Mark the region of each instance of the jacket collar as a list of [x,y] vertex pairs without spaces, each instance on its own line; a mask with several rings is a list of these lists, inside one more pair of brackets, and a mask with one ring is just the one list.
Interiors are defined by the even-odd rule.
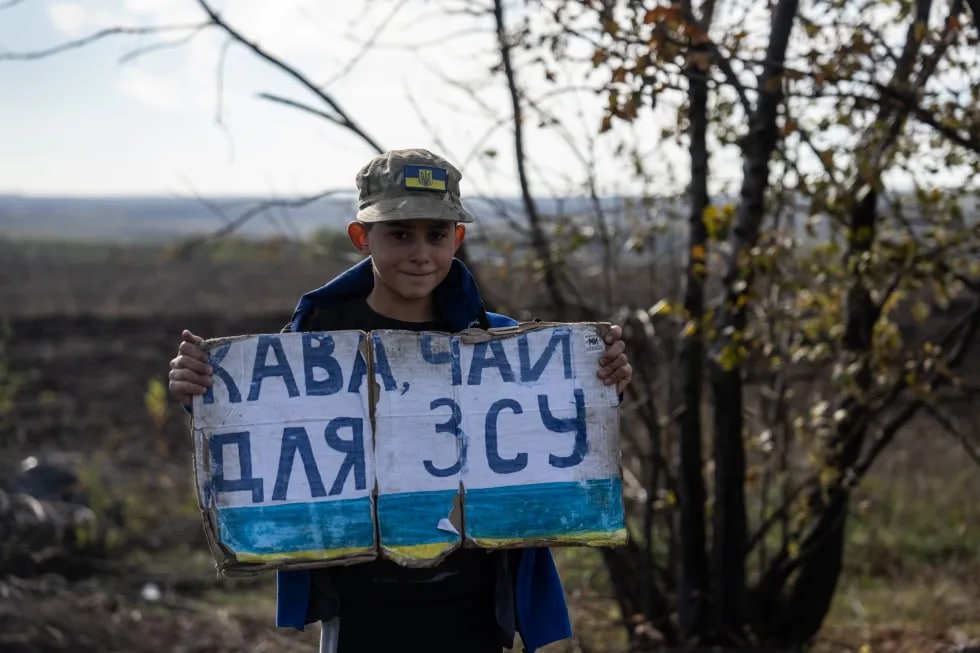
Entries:
[[[475,279],[466,266],[458,259],[453,259],[450,269],[445,279],[434,290],[433,297],[436,311],[453,333],[471,326],[479,326],[484,310]],[[291,321],[292,329],[297,331],[300,320],[314,307],[322,307],[356,297],[365,297],[373,290],[374,280],[371,259],[366,258],[322,286],[303,295],[294,311]]]

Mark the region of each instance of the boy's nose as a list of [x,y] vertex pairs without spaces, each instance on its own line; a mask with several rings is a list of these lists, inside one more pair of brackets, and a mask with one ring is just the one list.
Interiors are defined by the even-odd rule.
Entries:
[[423,239],[418,239],[412,248],[411,254],[411,258],[416,261],[426,261],[430,256],[430,248],[428,243]]

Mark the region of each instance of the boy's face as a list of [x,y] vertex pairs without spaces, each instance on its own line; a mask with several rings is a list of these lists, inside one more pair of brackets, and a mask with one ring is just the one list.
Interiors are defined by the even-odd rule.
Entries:
[[372,256],[375,279],[375,292],[379,299],[384,298],[388,308],[397,310],[401,306],[411,306],[428,301],[433,291],[447,276],[454,255],[462,242],[465,232],[465,227],[447,221],[435,220],[410,220],[373,223],[369,230],[361,223],[353,222],[347,229],[352,242],[359,253]]

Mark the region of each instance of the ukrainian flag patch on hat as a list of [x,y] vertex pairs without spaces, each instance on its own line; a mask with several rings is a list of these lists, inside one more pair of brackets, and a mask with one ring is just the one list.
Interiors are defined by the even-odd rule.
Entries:
[[443,168],[427,166],[406,165],[403,170],[404,176],[404,187],[408,189],[427,190],[434,191],[447,192],[448,171]]

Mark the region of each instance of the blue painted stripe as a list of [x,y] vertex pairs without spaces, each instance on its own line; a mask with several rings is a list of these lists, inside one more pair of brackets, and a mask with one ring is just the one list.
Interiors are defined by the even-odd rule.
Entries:
[[350,548],[373,547],[375,543],[371,497],[357,499],[218,509],[220,540],[236,553],[266,554]]
[[515,538],[550,537],[592,532],[610,532],[624,528],[621,479],[616,478],[574,482],[565,482],[466,490],[466,536],[476,538]]
[[445,491],[414,492],[391,494],[381,494],[378,498],[378,514],[380,537],[382,546],[406,546],[424,544],[451,543],[459,540],[461,536],[437,529],[439,521],[449,517],[457,490]]

